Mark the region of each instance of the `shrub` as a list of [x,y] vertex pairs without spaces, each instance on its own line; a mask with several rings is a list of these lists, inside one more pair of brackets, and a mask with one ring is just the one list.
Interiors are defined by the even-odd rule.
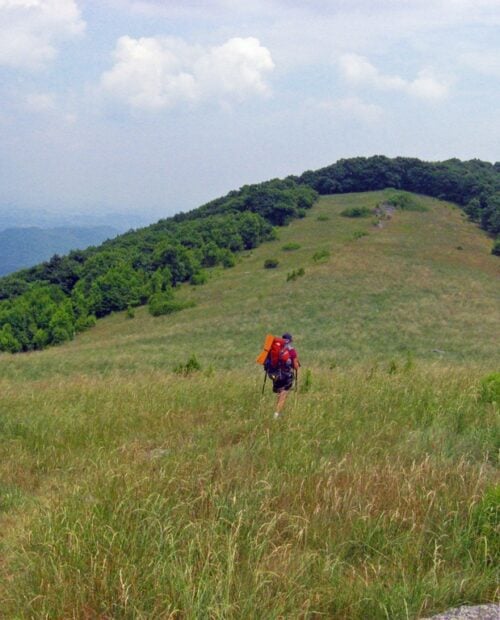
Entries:
[[89,315],[87,316],[82,316],[78,318],[75,324],[75,331],[80,332],[84,331],[89,328],[95,326],[97,320],[94,315]]
[[135,312],[133,307],[129,305],[126,310],[126,317],[130,319],[136,318],[135,317]]
[[180,363],[174,367],[173,371],[178,374],[188,375],[194,372],[201,370],[201,365],[193,353],[188,360],[184,364]]
[[284,251],[293,251],[297,250],[301,248],[301,244],[295,242],[291,242],[284,245],[283,245],[281,249]]
[[297,279],[297,278],[305,275],[305,271],[303,267],[288,273],[287,276],[286,281],[293,281]]
[[343,210],[340,214],[345,217],[354,218],[359,218],[371,216],[373,213],[372,209],[365,207],[354,207],[348,208]]
[[426,207],[415,199],[411,194],[404,192],[396,192],[398,193],[391,194],[385,202],[389,205],[396,207],[402,210],[411,211],[418,211],[423,212],[428,211],[427,207]]
[[330,219],[329,216],[325,215],[326,214],[321,214],[316,218],[318,222],[319,221],[328,221]]
[[500,372],[494,372],[484,377],[481,381],[481,399],[483,402],[487,402],[494,403],[492,402],[500,403]]
[[231,251],[227,249],[223,249],[220,254],[220,262],[224,268],[230,268],[235,266],[236,262],[235,256],[234,255]]
[[195,303],[191,301],[183,301],[175,300],[170,294],[158,293],[151,296],[149,300],[149,304],[148,308],[151,315],[156,317],[157,316],[165,315],[180,311],[186,308],[194,306]]
[[352,237],[354,241],[355,240],[356,240],[368,235],[369,234],[365,231],[359,231],[359,230],[354,232]]
[[498,239],[496,239],[494,243],[492,248],[491,253],[492,254],[496,256],[500,256],[500,238]]
[[277,259],[271,258],[273,259],[267,259],[264,263],[264,268],[269,269],[277,268],[279,264],[279,262]]
[[191,276],[190,280],[190,284],[195,286],[202,285],[206,283],[208,279],[207,274],[205,271],[198,271]]
[[330,251],[326,249],[321,249],[323,250],[318,250],[312,257],[315,262],[317,262],[328,259],[330,256]]

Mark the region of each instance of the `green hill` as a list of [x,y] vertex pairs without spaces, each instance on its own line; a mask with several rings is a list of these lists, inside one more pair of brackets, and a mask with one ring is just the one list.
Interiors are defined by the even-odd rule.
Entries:
[[[491,241],[452,204],[425,197],[413,197],[418,210],[384,208],[381,214],[347,218],[340,213],[354,209],[362,213],[388,201],[391,191],[322,197],[303,217],[278,230],[279,238],[240,253],[234,268],[212,267],[206,285],[180,285],[177,298],[197,304],[173,315],[152,317],[145,308],[110,315],[69,343],[19,356],[0,354],[0,606],[6,618],[419,618],[457,604],[496,601],[498,580],[498,393],[500,294],[498,258],[489,253]],[[266,332],[293,332],[302,363],[299,393],[291,394],[283,421],[272,421],[273,397],[269,390],[261,397],[262,371],[253,363]],[[201,368],[191,373],[181,370],[194,355]],[[263,268],[268,259],[279,263],[275,269]]]
[[144,228],[129,232],[84,251],[72,251],[66,257],[54,256],[51,260],[0,279],[0,350],[14,353],[38,350],[67,341],[95,324],[96,320],[116,311],[147,304],[154,315],[165,314],[179,310],[184,305],[173,297],[181,283],[202,284],[207,280],[206,269],[219,265],[233,267],[238,252],[255,248],[276,236],[275,227],[285,226],[295,219],[304,217],[319,195],[388,189],[394,190],[386,199],[391,207],[408,211],[416,208],[408,191],[452,201],[460,205],[467,217],[486,231],[494,240],[491,253],[498,256],[500,252],[500,171],[499,165],[475,160],[464,162],[454,159],[443,162],[426,162],[410,158],[374,156],[341,160],[323,169],[243,187],[189,212],[175,215]]

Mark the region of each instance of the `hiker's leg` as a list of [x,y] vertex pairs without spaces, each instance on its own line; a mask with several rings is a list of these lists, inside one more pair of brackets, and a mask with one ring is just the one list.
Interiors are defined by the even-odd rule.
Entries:
[[278,393],[276,408],[276,413],[281,413],[286,401],[288,393],[288,391],[283,389],[283,390]]

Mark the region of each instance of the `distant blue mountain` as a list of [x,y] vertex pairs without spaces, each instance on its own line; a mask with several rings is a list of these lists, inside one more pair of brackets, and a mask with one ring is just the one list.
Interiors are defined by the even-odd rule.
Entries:
[[37,227],[19,228],[9,228],[0,232],[0,276],[6,275],[17,270],[35,265],[49,259],[55,254],[64,254],[74,249],[83,249],[92,245],[98,245],[107,239],[115,237],[119,231],[115,228],[108,226],[94,226],[92,227],[59,227],[43,229]]
[[37,227],[45,229],[58,227],[83,228],[90,228],[106,226],[111,227],[120,233],[150,224],[155,218],[140,214],[132,213],[99,212],[93,213],[56,213],[41,209],[18,208],[10,205],[0,204],[0,231],[10,228],[18,228]]

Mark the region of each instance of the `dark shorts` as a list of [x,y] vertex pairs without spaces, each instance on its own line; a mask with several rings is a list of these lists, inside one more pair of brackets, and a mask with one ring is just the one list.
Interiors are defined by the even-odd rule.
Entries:
[[288,391],[292,388],[294,380],[294,376],[291,372],[290,374],[283,374],[279,377],[273,381],[273,392],[278,393],[284,391]]

